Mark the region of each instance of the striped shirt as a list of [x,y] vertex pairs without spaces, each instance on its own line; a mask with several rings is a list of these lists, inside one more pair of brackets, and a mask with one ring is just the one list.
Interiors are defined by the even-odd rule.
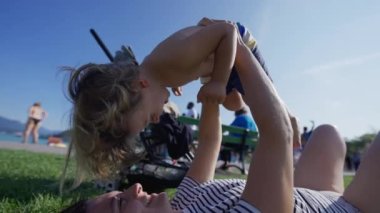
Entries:
[[[221,180],[223,179],[209,181],[201,184],[186,176],[178,188],[176,194],[171,203],[173,210],[181,210],[184,212],[240,212],[251,212],[255,213],[260,211],[252,205],[240,198],[245,186],[245,180],[235,179]],[[295,201],[294,206],[294,212],[298,213],[305,212],[332,212],[337,213],[342,212],[346,213],[359,212],[358,210],[348,203],[337,193],[324,191],[320,192],[303,188],[294,188],[294,197]]]

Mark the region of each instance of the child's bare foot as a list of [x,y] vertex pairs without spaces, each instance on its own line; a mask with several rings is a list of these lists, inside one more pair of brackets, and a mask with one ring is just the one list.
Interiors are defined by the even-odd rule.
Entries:
[[236,111],[242,109],[244,105],[245,105],[242,97],[240,93],[235,89],[233,89],[226,97],[223,103],[223,105],[227,110],[232,111]]

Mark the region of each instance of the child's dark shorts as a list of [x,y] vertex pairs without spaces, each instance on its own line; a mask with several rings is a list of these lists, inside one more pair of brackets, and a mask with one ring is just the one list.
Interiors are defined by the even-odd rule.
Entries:
[[[228,94],[234,89],[238,90],[243,96],[245,93],[236,69],[237,68],[233,67],[227,84],[226,89],[226,94]],[[270,77],[268,70],[265,64],[265,62],[256,45],[251,51],[258,61],[269,78],[272,80]]]

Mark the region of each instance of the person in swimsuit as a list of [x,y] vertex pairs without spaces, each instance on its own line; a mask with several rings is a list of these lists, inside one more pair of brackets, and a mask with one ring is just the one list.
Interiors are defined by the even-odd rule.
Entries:
[[38,144],[39,135],[39,131],[40,125],[42,120],[46,118],[47,114],[47,112],[41,107],[41,103],[40,102],[36,102],[29,108],[28,115],[28,119],[26,123],[25,129],[23,133],[23,143],[28,143],[28,141],[30,133],[32,133],[33,137],[33,143]]

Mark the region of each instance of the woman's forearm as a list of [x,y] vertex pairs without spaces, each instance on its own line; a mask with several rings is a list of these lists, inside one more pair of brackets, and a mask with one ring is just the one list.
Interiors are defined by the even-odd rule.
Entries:
[[194,159],[190,168],[187,175],[200,183],[208,181],[213,179],[218,155],[220,150],[221,140],[221,124],[219,116],[219,105],[215,103],[203,103],[202,108],[199,129],[199,143],[195,155]]
[[276,91],[267,75],[265,74],[256,58],[251,54],[249,49],[244,46],[238,48],[235,66],[236,66],[245,91],[247,91],[245,96],[243,96],[246,103],[251,109],[251,111],[254,115],[255,120],[260,131],[260,136],[266,135],[266,131],[271,133],[276,132],[280,133],[284,130],[288,132],[290,125],[291,127],[286,108]]
[[257,60],[246,46],[238,45],[237,58],[235,63],[244,89],[246,93],[244,97],[246,103],[250,108],[257,125],[259,132],[259,142],[253,155],[247,179],[247,183],[243,193],[242,198],[253,204],[263,212],[292,212],[293,208],[293,189],[292,136],[293,134],[288,114],[285,106],[276,91],[270,80],[265,73]]

